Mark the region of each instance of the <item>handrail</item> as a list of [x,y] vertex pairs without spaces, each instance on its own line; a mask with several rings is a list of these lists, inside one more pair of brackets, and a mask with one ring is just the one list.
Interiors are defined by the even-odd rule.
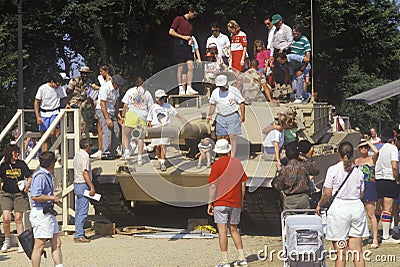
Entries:
[[6,136],[9,131],[11,130],[14,125],[18,120],[21,116],[23,112],[23,110],[18,109],[14,116],[13,117],[9,122],[7,125],[0,134],[0,144]]

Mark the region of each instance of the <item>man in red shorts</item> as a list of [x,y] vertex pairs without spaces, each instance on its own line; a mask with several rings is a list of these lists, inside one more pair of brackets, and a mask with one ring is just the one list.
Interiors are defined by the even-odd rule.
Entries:
[[208,214],[214,216],[214,220],[217,225],[219,236],[219,243],[222,256],[222,262],[216,266],[223,267],[229,266],[227,250],[228,246],[227,230],[228,226],[235,245],[238,251],[239,256],[237,261],[235,261],[234,266],[247,266],[247,261],[244,256],[242,240],[237,228],[240,221],[240,215],[243,205],[243,199],[245,192],[245,183],[248,178],[239,159],[228,156],[232,147],[226,139],[219,139],[216,143],[214,151],[220,155],[219,159],[213,163],[208,182],[210,183],[209,192]]
[[[178,65],[177,72],[177,78],[179,86],[179,94],[182,95],[186,94],[191,95],[198,94],[198,92],[192,88],[191,83],[192,83],[194,64],[193,59],[192,46],[195,44],[192,38],[193,32],[193,27],[189,20],[194,19],[197,15],[197,9],[192,3],[188,7],[186,14],[182,16],[178,16],[174,19],[169,31],[169,35],[173,36],[174,42],[173,51],[175,60]],[[183,85],[182,76],[185,62],[187,65],[187,82],[186,93]]]

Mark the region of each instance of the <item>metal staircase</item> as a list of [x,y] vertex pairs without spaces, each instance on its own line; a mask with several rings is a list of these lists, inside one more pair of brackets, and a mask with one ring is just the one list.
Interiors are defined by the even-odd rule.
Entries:
[[[26,162],[30,169],[35,170],[39,167],[39,161],[34,158],[44,142],[47,142],[51,132],[56,129],[57,124],[60,123],[60,135],[48,150],[53,151],[58,148],[61,153],[61,158],[56,164],[54,182],[55,180],[56,193],[62,201],[57,209],[60,214],[61,211],[62,221],[62,227],[61,231],[75,231],[75,226],[72,219],[75,217],[75,199],[73,191],[73,156],[79,149],[79,141],[81,138],[81,117],[79,109],[62,109],[47,131],[40,138],[28,155],[25,155],[26,151],[24,144],[25,138],[29,136],[25,130],[25,122],[26,116],[35,111],[31,109],[18,109],[14,116],[0,134],[0,144],[4,139],[14,128],[17,123],[19,135],[15,141],[21,150],[20,158]],[[41,136],[37,133],[33,133],[30,137],[35,136]]]

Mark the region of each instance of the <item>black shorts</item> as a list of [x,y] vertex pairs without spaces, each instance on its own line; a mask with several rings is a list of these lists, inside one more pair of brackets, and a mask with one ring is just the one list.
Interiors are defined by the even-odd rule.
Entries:
[[192,60],[193,62],[194,56],[192,52],[192,46],[188,45],[188,42],[184,40],[181,39],[179,40],[174,41],[173,54],[174,52],[174,58],[176,62],[177,63],[181,63],[189,61],[187,60]]
[[399,194],[399,188],[396,183],[396,182],[392,180],[378,179],[380,180],[376,180],[376,190],[378,199],[381,198],[385,197],[390,198],[397,199],[397,198]]

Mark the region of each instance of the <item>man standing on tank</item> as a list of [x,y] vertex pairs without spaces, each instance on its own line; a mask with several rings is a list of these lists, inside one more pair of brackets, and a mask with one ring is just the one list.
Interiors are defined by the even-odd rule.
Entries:
[[[194,66],[192,48],[194,42],[192,38],[193,32],[193,26],[190,21],[196,17],[198,12],[196,6],[192,4],[190,4],[187,9],[187,13],[182,16],[178,16],[174,19],[169,31],[169,35],[173,36],[174,42],[173,51],[175,60],[178,65],[177,70],[177,77],[179,88],[179,94],[182,95],[186,94],[191,95],[198,94],[198,92],[192,88],[192,82]],[[186,93],[183,86],[182,75],[185,62],[187,65],[187,84]]]

